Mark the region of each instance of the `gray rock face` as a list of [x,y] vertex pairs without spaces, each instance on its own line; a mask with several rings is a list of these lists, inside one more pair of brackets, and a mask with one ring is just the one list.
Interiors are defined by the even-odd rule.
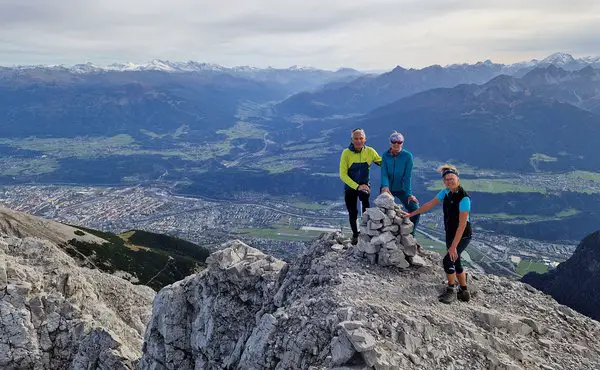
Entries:
[[151,313],[151,304],[155,294],[149,287],[133,285],[118,277],[81,267],[56,245],[49,241],[32,238],[21,239],[3,236],[0,241],[0,369],[133,369],[141,353],[143,331]]
[[[234,242],[213,258],[205,271],[166,288],[157,295],[152,317],[146,331],[144,354],[138,365],[139,369],[338,369],[520,369],[539,368],[540,364],[553,369],[595,369],[600,367],[600,324],[560,305],[547,296],[528,290],[525,284],[493,276],[479,275],[479,293],[468,303],[440,304],[436,297],[444,287],[440,257],[430,252],[409,258],[421,268],[409,268],[407,258],[399,247],[395,250],[381,247],[379,254],[369,254],[379,260],[397,258],[407,265],[404,270],[369,264],[355,249],[333,250],[331,246],[339,243],[340,234],[324,234],[313,243],[300,258],[289,265],[265,255],[239,242]],[[457,340],[461,343],[462,350],[457,350]]]
[[144,355],[139,364],[140,369],[179,369],[235,367],[247,369],[266,368],[270,362],[265,356],[271,337],[280,319],[275,311],[276,305],[281,305],[285,298],[283,294],[277,292],[280,287],[280,279],[287,269],[286,263],[267,255],[239,241],[234,241],[223,245],[224,249],[214,253],[207,259],[208,268],[199,275],[189,277],[162,290],[155,300],[152,318],[146,330]]

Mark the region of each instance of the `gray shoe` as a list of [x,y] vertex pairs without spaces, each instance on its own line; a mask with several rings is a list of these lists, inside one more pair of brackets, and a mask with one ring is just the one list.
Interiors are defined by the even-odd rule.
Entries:
[[458,291],[457,296],[458,300],[465,302],[469,302],[470,298],[470,294],[468,289],[462,290],[464,289],[459,288]]
[[446,292],[439,297],[438,298],[440,302],[447,304],[449,304],[457,300],[457,291],[456,287],[454,287],[448,286]]

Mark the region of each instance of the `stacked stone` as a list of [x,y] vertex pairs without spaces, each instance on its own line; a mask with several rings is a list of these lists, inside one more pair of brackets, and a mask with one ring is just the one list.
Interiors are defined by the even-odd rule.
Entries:
[[414,225],[409,219],[401,216],[401,207],[394,202],[393,196],[388,193],[383,193],[374,200],[374,207],[368,209],[363,214],[360,226],[360,236],[355,251],[358,256],[366,258],[372,263],[384,266],[396,266],[400,268],[407,268],[411,265],[418,266],[425,266],[427,262],[417,254],[418,248],[416,239],[411,235]]

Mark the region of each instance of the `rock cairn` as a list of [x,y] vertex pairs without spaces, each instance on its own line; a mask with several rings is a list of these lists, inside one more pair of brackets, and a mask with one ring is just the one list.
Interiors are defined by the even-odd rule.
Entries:
[[418,245],[416,239],[411,235],[414,225],[408,218],[402,217],[400,206],[395,203],[393,196],[388,193],[383,193],[374,200],[374,207],[367,209],[363,214],[360,226],[360,236],[355,251],[356,256],[367,258],[373,264],[384,266],[395,266],[401,268],[407,268],[411,266],[427,266],[425,259],[418,255]]

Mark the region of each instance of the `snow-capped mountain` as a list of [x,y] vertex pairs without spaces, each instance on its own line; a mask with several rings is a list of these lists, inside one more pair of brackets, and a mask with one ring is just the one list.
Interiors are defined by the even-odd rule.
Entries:
[[473,64],[456,64],[448,65],[444,68],[456,69],[460,68],[487,67],[496,69],[500,74],[515,75],[521,77],[530,71],[538,67],[546,67],[552,65],[563,69],[569,71],[579,70],[589,65],[594,68],[600,68],[600,57],[596,56],[591,56],[576,58],[567,53],[557,52],[541,60],[535,59],[509,64],[494,63],[490,59]]
[[[275,68],[271,67],[263,68],[248,66],[225,67],[217,64],[192,61],[174,61],[155,59],[146,63],[115,63],[104,66],[97,65],[92,63],[78,64],[70,66],[64,65],[27,65],[11,67],[18,69],[45,69],[64,70],[79,74],[86,73],[99,73],[109,71],[159,71],[175,73],[180,72],[213,72],[228,73],[236,75],[243,74],[258,74],[287,72],[314,73],[336,73],[346,75],[361,75],[359,71],[349,68],[341,68],[336,71],[332,71],[294,65],[287,68]],[[578,70],[589,65],[595,68],[600,68],[600,56],[590,56],[575,58],[567,53],[557,52],[541,60],[535,59],[509,64],[494,63],[490,59],[472,64],[451,64],[444,67],[453,69],[479,67],[490,67],[498,69],[500,73],[512,75],[517,74],[523,75],[533,68],[552,65],[568,70]]]

